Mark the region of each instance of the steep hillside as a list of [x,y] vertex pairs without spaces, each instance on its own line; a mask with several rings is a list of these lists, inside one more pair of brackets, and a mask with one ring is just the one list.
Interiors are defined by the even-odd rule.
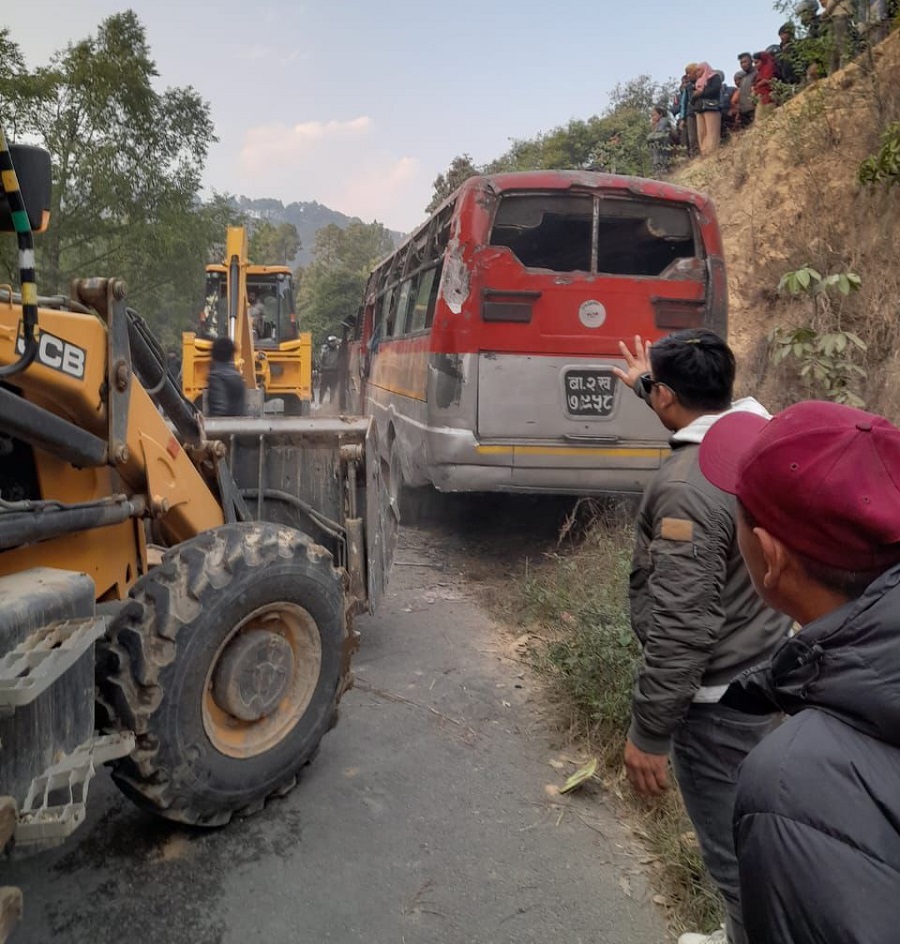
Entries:
[[747,130],[711,158],[693,161],[675,173],[676,182],[710,193],[716,202],[725,242],[730,284],[731,340],[741,362],[740,383],[742,391],[760,394],[772,408],[810,394],[793,358],[775,368],[766,336],[777,325],[795,327],[810,322],[811,302],[779,295],[776,290],[782,274],[809,264],[822,274],[853,272],[861,277],[861,290],[845,298],[835,291],[811,319],[816,331],[853,331],[869,344],[859,362],[868,374],[859,380],[859,391],[867,406],[900,421],[900,187],[864,188],[856,181],[860,163],[878,149],[881,134],[889,123],[900,120],[900,32],[896,34],[845,69],[809,88],[778,110],[767,123]]
[[[312,261],[316,233],[326,225],[335,224],[342,229],[355,219],[314,201],[292,202],[286,206],[279,200],[269,198],[255,199],[240,196],[233,201],[237,208],[252,218],[269,221],[274,224],[291,223],[296,227],[301,241],[302,249],[292,264],[306,266]],[[388,231],[396,244],[402,239],[404,234],[393,231]]]

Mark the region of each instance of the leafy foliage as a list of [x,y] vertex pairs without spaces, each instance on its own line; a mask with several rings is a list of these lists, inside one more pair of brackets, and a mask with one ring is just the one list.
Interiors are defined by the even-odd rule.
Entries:
[[889,186],[900,184],[900,120],[890,124],[882,135],[881,145],[877,153],[863,161],[859,168],[858,175],[859,182],[864,185],[873,186],[879,183],[885,183]]
[[835,273],[823,276],[809,265],[784,274],[777,289],[793,296],[803,296],[811,300],[813,318],[810,323],[790,328],[778,327],[769,334],[769,340],[773,347],[772,360],[777,364],[792,360],[810,395],[819,395],[836,402],[863,408],[865,404],[857,389],[857,385],[866,380],[866,370],[855,361],[855,357],[867,350],[867,345],[857,334],[840,328],[839,323],[830,330],[817,330],[812,321],[822,321],[824,306],[820,304],[832,289],[846,297],[859,290],[861,283],[859,276],[853,273]]
[[96,33],[52,55],[50,62],[29,74],[7,30],[0,34],[0,85],[2,116],[14,115],[14,134],[36,140],[49,150],[54,164],[50,230],[37,239],[38,269],[42,292],[63,292],[72,278],[99,275],[123,277],[129,285],[129,301],[171,340],[191,321],[203,292],[203,271],[211,248],[235,216],[224,199],[216,196],[206,205],[199,200],[201,176],[210,145],[216,140],[208,106],[193,89],[174,87],[159,93],[154,86],[158,76],[142,24],[131,10],[105,18]]
[[249,258],[251,263],[263,265],[291,265],[301,249],[301,241],[295,225],[291,223],[283,223],[276,225],[264,219],[253,227],[249,240]]
[[652,167],[647,139],[651,109],[658,103],[668,107],[678,86],[673,79],[661,84],[645,73],[623,83],[617,84],[610,94],[610,105],[603,115],[571,120],[568,124],[537,134],[534,138],[514,140],[508,150],[495,160],[481,167],[474,165],[469,154],[455,157],[447,172],[438,176],[433,183],[434,193],[426,211],[430,213],[465,180],[475,174],[550,169],[589,170],[647,177]]
[[324,227],[317,232],[313,263],[297,274],[300,284],[298,306],[302,329],[312,331],[316,342],[331,334],[341,335],[341,323],[350,316],[355,315],[362,301],[367,276],[374,263],[393,249],[393,240],[382,224],[375,222],[368,224],[354,221],[343,230],[334,223]]
[[470,155],[466,153],[454,158],[445,175],[440,173],[433,183],[433,197],[425,209],[425,214],[430,214],[468,178],[480,172],[473,163]]

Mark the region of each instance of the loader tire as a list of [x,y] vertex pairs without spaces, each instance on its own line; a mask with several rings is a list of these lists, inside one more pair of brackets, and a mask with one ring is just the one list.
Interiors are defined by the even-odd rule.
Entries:
[[299,396],[290,394],[283,395],[284,413],[285,416],[309,416],[311,412],[311,405],[309,400],[302,400]]
[[348,629],[345,616],[343,580],[328,551],[294,529],[265,522],[247,522],[216,528],[170,549],[159,566],[135,583],[127,602],[113,621],[98,659],[98,696],[118,725],[136,732],[136,750],[113,765],[113,778],[122,791],[139,805],[165,818],[192,825],[219,826],[236,814],[248,815],[262,808],[267,797],[289,791],[336,719],[337,705],[348,675]]

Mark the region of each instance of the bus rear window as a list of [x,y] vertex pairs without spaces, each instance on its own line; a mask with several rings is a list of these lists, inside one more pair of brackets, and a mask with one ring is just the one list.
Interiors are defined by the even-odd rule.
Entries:
[[[689,208],[681,205],[644,202],[625,198],[609,198],[578,195],[511,194],[502,197],[495,217],[490,245],[508,247],[525,268],[541,268],[559,272],[582,271],[613,275],[659,277],[679,259],[689,259],[697,255]],[[598,204],[596,229],[594,223],[594,201]],[[592,246],[596,246],[596,256],[592,258]]]
[[526,268],[543,268],[561,272],[572,271],[590,271],[593,218],[593,198],[589,196],[563,195],[522,195],[514,194],[502,197],[495,218],[491,236],[491,245],[508,247]]

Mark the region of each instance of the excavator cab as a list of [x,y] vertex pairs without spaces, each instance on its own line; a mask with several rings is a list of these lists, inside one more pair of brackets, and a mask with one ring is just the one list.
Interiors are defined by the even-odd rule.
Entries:
[[183,385],[185,395],[200,406],[208,381],[211,341],[218,336],[228,336],[234,341],[238,352],[237,361],[248,389],[260,392],[254,399],[258,411],[273,412],[267,404],[281,403],[281,411],[287,414],[308,415],[312,396],[312,360],[311,335],[298,329],[291,269],[287,266],[253,264],[248,261],[246,231],[241,227],[229,227],[226,241],[226,257],[224,263],[207,265],[204,303],[197,332],[186,332],[183,336]]

